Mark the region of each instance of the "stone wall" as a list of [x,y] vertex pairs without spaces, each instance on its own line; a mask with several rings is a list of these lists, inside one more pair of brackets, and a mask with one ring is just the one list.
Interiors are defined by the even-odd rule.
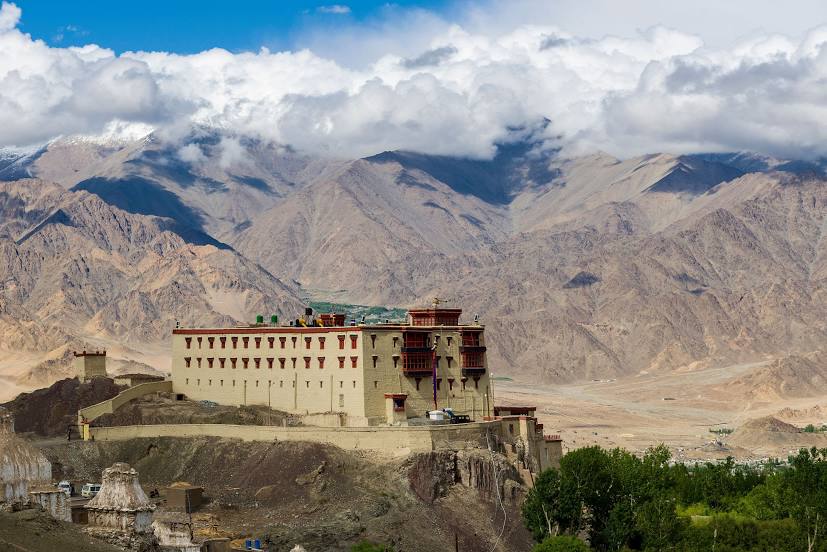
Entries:
[[90,422],[103,415],[112,413],[129,401],[149,394],[172,391],[172,381],[160,381],[140,384],[125,390],[111,399],[95,404],[79,410],[78,415],[80,424],[84,420]]
[[70,498],[61,490],[52,488],[40,489],[29,492],[30,503],[41,507],[54,518],[63,521],[68,522],[72,522],[72,516]]

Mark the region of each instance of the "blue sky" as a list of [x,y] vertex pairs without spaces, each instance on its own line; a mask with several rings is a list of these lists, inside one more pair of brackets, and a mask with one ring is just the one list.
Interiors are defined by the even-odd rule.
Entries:
[[390,3],[385,0],[316,1],[300,0],[236,0],[232,2],[209,0],[164,0],[122,1],[86,0],[79,2],[60,0],[16,0],[24,15],[20,26],[21,30],[54,46],[76,46],[93,43],[110,48],[118,52],[139,50],[192,53],[215,47],[221,47],[231,51],[257,50],[264,45],[274,51],[301,47],[306,32],[317,32],[349,25],[366,25],[385,19],[389,11],[419,8],[442,14],[449,11],[449,3],[444,0],[400,0]]

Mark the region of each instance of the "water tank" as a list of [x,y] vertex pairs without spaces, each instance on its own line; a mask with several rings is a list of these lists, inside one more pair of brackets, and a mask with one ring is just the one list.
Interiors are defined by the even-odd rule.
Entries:
[[278,323],[278,316],[276,315],[271,315],[270,319],[271,325],[277,325]]
[[260,314],[256,316],[256,323],[259,324],[263,324],[264,320],[264,319],[263,315],[260,315]]

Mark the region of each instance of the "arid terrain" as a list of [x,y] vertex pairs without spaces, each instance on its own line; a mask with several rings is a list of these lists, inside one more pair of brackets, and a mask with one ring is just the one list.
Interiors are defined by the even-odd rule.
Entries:
[[[495,375],[530,383],[535,402],[561,412],[548,426],[579,431],[574,444],[591,437],[636,447],[675,436],[675,445],[694,451],[710,439],[709,425],[741,422],[789,408],[809,408],[824,402],[827,293],[827,181],[821,166],[745,153],[678,156],[656,154],[621,160],[602,154],[567,159],[527,142],[503,146],[490,162],[392,151],[356,160],[311,157],[234,135],[243,152],[232,164],[222,163],[222,132],[196,128],[183,140],[202,153],[196,162],[175,157],[176,146],[153,134],[136,141],[94,142],[60,138],[32,152],[2,157],[0,194],[0,401],[68,375],[72,349],[107,348],[112,372],[169,371],[169,334],[174,325],[232,325],[262,314],[293,318],[309,300],[405,308],[443,298],[487,325],[489,367]],[[618,431],[586,431],[597,421]]]

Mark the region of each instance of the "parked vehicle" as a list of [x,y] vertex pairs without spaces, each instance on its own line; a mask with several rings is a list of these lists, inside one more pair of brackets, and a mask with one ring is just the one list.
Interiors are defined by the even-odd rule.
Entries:
[[72,495],[72,486],[70,482],[66,480],[62,480],[57,484],[57,488],[63,491],[66,495],[66,496],[71,497]]
[[86,483],[83,487],[81,491],[81,496],[87,498],[91,498],[95,496],[99,493],[101,486],[100,484]]

